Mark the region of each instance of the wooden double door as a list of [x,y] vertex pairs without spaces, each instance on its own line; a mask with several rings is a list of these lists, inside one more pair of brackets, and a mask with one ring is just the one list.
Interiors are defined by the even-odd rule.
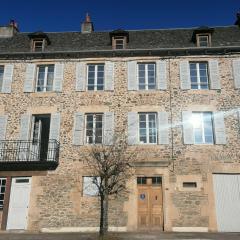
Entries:
[[158,230],[162,231],[163,229],[163,205],[162,182],[162,178],[160,177],[138,177],[137,179],[138,193],[138,229],[141,230]]

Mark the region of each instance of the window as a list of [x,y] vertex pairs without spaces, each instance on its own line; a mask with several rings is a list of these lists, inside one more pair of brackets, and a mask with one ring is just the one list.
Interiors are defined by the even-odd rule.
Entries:
[[162,183],[162,178],[160,177],[152,177],[152,184],[155,185],[161,185]]
[[143,185],[147,184],[147,177],[137,177],[137,184],[139,185]]
[[38,92],[43,92],[52,91],[53,89],[54,70],[54,65],[39,65],[37,68],[37,73],[36,90]]
[[125,48],[125,44],[124,44],[125,42],[125,38],[123,37],[115,37],[114,40],[115,49],[124,49]]
[[194,138],[194,143],[197,144],[212,144],[213,142],[213,130],[212,113],[210,112],[193,112],[191,121],[193,126]]
[[138,66],[138,75],[139,85],[139,89],[147,89],[145,90],[151,89],[155,89],[156,87],[155,67],[155,64],[153,63],[139,63]]
[[6,178],[0,178],[0,209],[2,209],[4,204],[4,200],[6,188]]
[[139,139],[140,143],[144,143],[155,144],[157,143],[157,122],[156,117],[157,119],[157,114],[155,113],[139,113]]
[[102,64],[97,64],[95,65],[88,65],[88,82],[87,89],[90,90],[103,90],[104,88],[104,65]]
[[38,39],[40,40],[33,40],[33,48],[32,48],[34,52],[42,52],[44,49],[44,40]]
[[0,66],[0,93],[2,90],[3,80],[4,70],[4,66]]
[[183,188],[197,188],[197,182],[183,182]]
[[190,62],[190,71],[191,85],[191,89],[209,89],[208,71],[208,63],[204,62],[196,63],[192,62],[191,64]]
[[89,144],[101,144],[103,141],[103,114],[102,114],[96,113],[98,114],[86,114],[86,143]]
[[88,176],[84,176],[83,179],[83,196],[97,196],[99,192],[97,185],[100,183],[100,178],[98,177]]
[[209,39],[210,41],[210,36],[208,35],[197,35],[197,41],[198,47],[206,47],[210,46],[210,42]]

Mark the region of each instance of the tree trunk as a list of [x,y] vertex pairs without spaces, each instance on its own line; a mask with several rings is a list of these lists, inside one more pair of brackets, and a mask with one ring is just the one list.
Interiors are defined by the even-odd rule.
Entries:
[[105,193],[100,196],[101,207],[100,220],[100,232],[99,232],[101,236],[105,235],[108,231],[108,195],[109,194]]

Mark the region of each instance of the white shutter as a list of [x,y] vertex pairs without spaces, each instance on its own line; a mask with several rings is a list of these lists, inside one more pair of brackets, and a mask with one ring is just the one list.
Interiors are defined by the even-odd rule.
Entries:
[[7,121],[7,116],[5,115],[1,116],[0,117],[0,140],[5,140],[6,131]]
[[50,130],[49,139],[53,139],[59,141],[60,129],[60,113],[55,113],[51,114]]
[[12,64],[8,64],[4,66],[4,73],[3,77],[2,90],[3,93],[11,93],[11,89],[13,74],[14,65]]
[[73,145],[83,145],[84,143],[84,114],[79,112],[78,112],[76,113],[75,114],[74,121],[73,138]]
[[33,92],[34,90],[35,76],[35,72],[36,68],[35,64],[27,64],[26,71],[24,86],[24,92]]
[[114,140],[114,113],[112,112],[105,112],[104,115],[104,144],[107,145],[112,145]]
[[224,113],[222,112],[214,112],[214,127],[215,139],[215,143],[218,144],[226,144],[226,139],[225,128],[224,117]]
[[170,125],[168,123],[168,113],[166,112],[158,112],[158,140],[159,144],[169,144],[169,133]]
[[30,139],[30,135],[31,119],[31,115],[29,114],[23,114],[21,117],[20,132],[19,139],[22,140],[28,140]]
[[109,61],[108,60],[105,64],[105,83],[104,81],[105,90],[114,90],[114,63]]
[[211,89],[221,89],[221,85],[220,80],[219,73],[218,60],[210,60],[209,63],[209,71],[210,81],[210,85]]
[[234,59],[233,62],[233,73],[235,88],[240,88],[240,59]]
[[181,85],[181,89],[191,89],[190,71],[189,62],[185,60],[180,62],[180,77]]
[[138,114],[135,112],[129,112],[128,115],[128,143],[129,145],[133,145],[138,143]]
[[86,64],[82,62],[76,64],[76,91],[85,91],[85,87],[87,79],[86,78]]
[[54,75],[54,80],[53,87],[54,91],[61,92],[62,90],[63,75],[64,73],[64,64],[62,63],[57,63],[55,64]]
[[157,88],[161,90],[166,90],[167,88],[167,76],[166,61],[157,61],[156,66],[156,76],[157,84]]
[[192,144],[194,143],[193,128],[191,121],[192,112],[188,111],[183,111],[182,114],[182,120],[183,130],[183,134],[184,144]]
[[138,90],[138,86],[137,71],[137,65],[136,61],[132,61],[128,62],[128,90]]

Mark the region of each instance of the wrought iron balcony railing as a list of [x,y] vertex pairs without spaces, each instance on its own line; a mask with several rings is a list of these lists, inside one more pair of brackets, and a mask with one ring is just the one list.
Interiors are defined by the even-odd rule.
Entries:
[[57,168],[59,160],[59,142],[55,140],[49,140],[48,142],[34,141],[12,140],[5,140],[0,142],[0,171],[7,171],[30,170],[53,170]]

